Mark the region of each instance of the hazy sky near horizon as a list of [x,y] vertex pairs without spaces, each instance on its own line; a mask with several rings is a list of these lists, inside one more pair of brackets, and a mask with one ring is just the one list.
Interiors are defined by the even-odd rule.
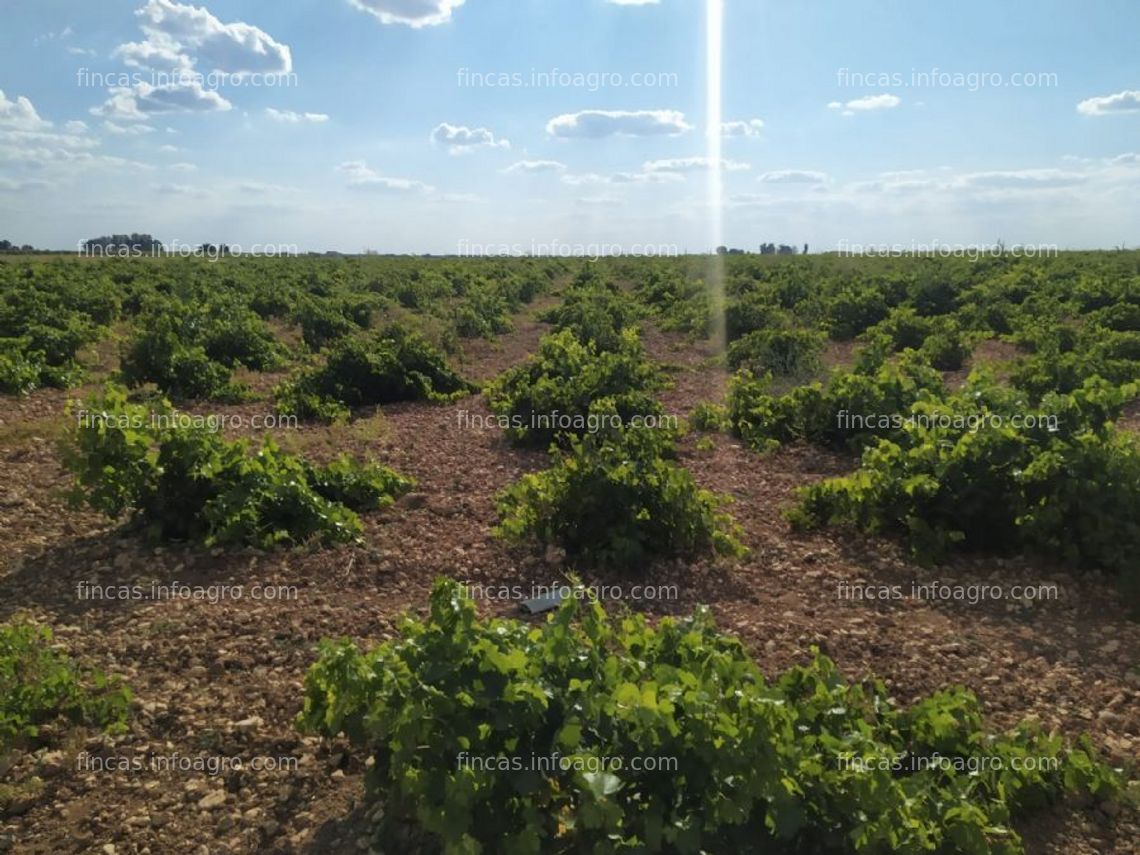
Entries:
[[[303,250],[409,252],[564,251],[566,246],[608,244],[624,251],[702,251],[708,247],[705,0],[210,0],[203,6],[164,0],[6,0],[0,36],[0,238],[60,250],[97,235],[145,230],[165,242],[295,246]],[[1042,244],[1071,248],[1140,245],[1140,7],[1134,0],[962,0],[951,5],[923,0],[724,0],[722,171],[725,243],[754,250],[763,241],[810,244],[814,252],[859,245]]]

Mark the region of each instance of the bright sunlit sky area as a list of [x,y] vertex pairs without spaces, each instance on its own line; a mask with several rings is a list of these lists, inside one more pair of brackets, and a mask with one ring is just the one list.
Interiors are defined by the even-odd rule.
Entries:
[[[689,253],[709,250],[709,164],[705,122],[705,8],[702,0],[261,0],[210,0],[203,6],[164,0],[7,0],[0,32],[0,237],[49,249],[73,248],[80,239],[119,232],[149,232],[164,241],[291,244],[310,250],[452,253],[508,245],[539,252],[550,244],[672,245]],[[724,242],[748,249],[773,240],[826,251],[850,244],[1021,243],[1077,248],[1140,244],[1140,6],[1133,0],[916,2],[912,0],[724,0],[722,151]]]

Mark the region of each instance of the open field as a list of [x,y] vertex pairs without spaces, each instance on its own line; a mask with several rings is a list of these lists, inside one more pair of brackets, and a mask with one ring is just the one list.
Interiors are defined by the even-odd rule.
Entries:
[[[902,709],[958,685],[976,696],[986,733],[1007,734],[1026,719],[1076,745],[1082,734],[1110,784],[1091,794],[1064,775],[1076,758],[1048,747],[1061,769],[1013,811],[1026,853],[1096,855],[1135,852],[1140,663],[1140,448],[1140,252],[1085,253],[1042,260],[737,256],[618,260],[417,258],[112,260],[6,257],[0,267],[0,383],[6,387],[0,419],[0,619],[46,625],[89,689],[96,670],[130,688],[122,709],[7,708],[0,852],[365,852],[379,812],[398,813],[397,774],[366,796],[365,767],[400,753],[296,723],[306,703],[319,710],[321,691],[304,685],[322,639],[349,638],[365,649],[400,637],[403,614],[424,616],[439,576],[468,584],[479,614],[545,623],[518,610],[535,586],[579,583],[604,593],[605,610],[682,619],[704,604],[771,682],[822,652],[850,683],[874,679]],[[838,794],[859,785],[828,772],[840,750],[822,741],[791,776],[804,787],[788,796],[803,825],[780,826],[764,852],[898,851],[885,838],[856,845]],[[385,701],[394,710],[433,680],[475,705],[505,703],[512,691],[474,674],[470,649],[428,669]],[[591,851],[582,779],[564,771],[537,805],[571,794],[559,821],[537,820],[543,852]],[[960,798],[987,811],[985,833],[940,841],[936,852],[1021,852],[999,825],[1006,798],[978,791]],[[932,742],[903,725],[895,747],[981,757],[987,744],[965,717]],[[699,801],[697,770],[683,764],[665,785],[637,775],[598,804],[675,786],[677,819]],[[706,822],[704,850],[718,853],[739,827],[759,835],[779,800],[764,790],[735,822]],[[423,816],[376,826],[387,851],[435,851]],[[440,765],[468,720],[455,708],[422,749],[425,774],[463,774]],[[705,282],[713,264],[725,265],[727,354],[716,345],[719,318]],[[969,778],[949,771],[916,797],[943,830],[954,826],[934,800]],[[860,705],[853,695],[833,733],[849,738]],[[5,651],[5,687],[23,685],[18,657]],[[509,822],[472,794],[476,823]],[[571,461],[565,481],[525,481]],[[654,473],[626,483],[622,460]],[[487,715],[495,733],[528,732]],[[787,707],[803,717],[810,702],[788,696]],[[365,683],[342,684],[346,705]],[[249,462],[268,437],[279,447]]]

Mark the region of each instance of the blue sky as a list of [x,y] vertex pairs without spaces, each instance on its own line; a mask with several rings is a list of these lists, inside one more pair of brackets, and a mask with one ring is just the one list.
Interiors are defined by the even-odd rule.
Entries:
[[[701,251],[708,246],[705,0],[292,0],[280,3],[216,0],[198,6],[166,0],[7,0],[0,44],[0,237],[57,249],[111,231],[150,231],[165,242],[285,245],[311,249],[447,252],[597,245]],[[1021,243],[1084,247],[1140,244],[1140,7],[1132,0],[935,3],[912,0],[724,0],[722,161],[724,241],[754,250],[761,241],[810,243],[816,251],[861,244]]]

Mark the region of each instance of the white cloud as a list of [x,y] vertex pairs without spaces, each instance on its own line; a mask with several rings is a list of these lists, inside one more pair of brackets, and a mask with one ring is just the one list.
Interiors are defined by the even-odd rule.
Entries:
[[140,135],[154,132],[155,128],[146,124],[138,124],[127,126],[122,126],[110,121],[104,121],[102,126],[108,132],[117,135]]
[[184,172],[192,172],[197,170],[197,166],[195,164],[188,162],[176,162],[178,163],[171,164],[169,168],[173,171]]
[[493,132],[486,128],[469,128],[465,126],[456,126],[445,122],[437,126],[430,135],[430,139],[433,143],[447,147],[451,154],[463,153],[480,147],[503,148],[510,148],[509,140],[502,139],[496,140]]
[[257,27],[244,22],[223,23],[203,6],[186,5],[168,0],[150,0],[135,12],[145,39],[119,45],[112,54],[129,66],[170,75],[164,80],[110,88],[111,97],[102,105],[93,109],[92,113],[107,118],[138,121],[151,114],[220,112],[230,110],[232,105],[214,89],[202,87],[207,75],[221,73],[241,80],[251,74],[271,76],[289,74],[292,70],[291,49]]
[[[712,162],[709,158],[701,156],[649,161],[643,164],[643,171],[650,173],[679,173],[702,172],[710,169]],[[719,168],[723,171],[742,171],[752,169],[749,164],[737,161],[728,160],[721,158]]]
[[424,193],[433,190],[430,186],[416,180],[383,176],[374,171],[363,161],[351,161],[342,163],[336,167],[337,171],[343,174],[347,177],[349,188],[398,193]]
[[204,7],[180,4],[169,0],[150,0],[135,13],[146,37],[143,42],[122,44],[115,52],[128,64],[149,67],[176,68],[198,67],[240,76],[252,73],[283,74],[292,71],[291,48],[278,42],[258,27],[242,22],[224,24]]
[[16,180],[0,177],[0,192],[9,192],[16,193],[34,191],[41,191],[51,189],[55,186],[50,182],[38,179]]
[[844,103],[836,101],[828,103],[828,108],[834,110],[841,110],[843,115],[848,116],[853,115],[857,112],[868,112],[895,108],[901,103],[901,99],[895,95],[884,93],[885,94],[866,96],[848,101]]
[[596,207],[618,207],[624,205],[625,201],[617,197],[601,195],[602,196],[581,197],[576,200],[576,204],[583,206]]
[[204,197],[208,194],[203,189],[190,185],[173,183],[151,184],[150,189],[156,193],[163,195],[175,195],[190,196],[198,198]]
[[564,138],[602,138],[614,135],[634,136],[675,135],[690,130],[691,126],[686,123],[683,113],[675,110],[649,110],[631,111],[586,110],[575,113],[562,114],[551,119],[546,126],[546,132],[552,136]]
[[0,128],[21,131],[38,131],[50,127],[50,123],[40,118],[30,100],[23,96],[17,96],[14,101],[7,98],[2,90],[0,90]]
[[449,21],[453,11],[463,5],[466,0],[348,0],[352,6],[374,16],[384,24],[402,24],[415,28],[439,25]]
[[568,174],[562,176],[562,182],[571,186],[607,185],[621,185],[676,182],[683,181],[685,177],[677,172],[665,171],[643,171],[641,172],[621,172],[608,175],[593,173]]
[[322,123],[328,121],[329,117],[327,114],[307,112],[303,113],[299,113],[288,110],[278,110],[274,108],[266,108],[266,115],[272,119],[279,122],[294,124],[305,123]]
[[296,192],[297,188],[269,183],[255,182],[244,182],[238,185],[238,190],[244,193],[261,195],[262,194],[275,194]]
[[501,170],[504,173],[535,173],[562,172],[567,168],[565,164],[557,161],[547,160],[533,160],[529,161],[519,161]]
[[40,169],[52,166],[66,167],[73,165],[87,167],[128,165],[130,161],[115,157],[95,155],[89,150],[99,146],[99,140],[90,135],[86,123],[79,121],[68,121],[60,131],[56,129],[52,122],[42,119],[29,99],[20,95],[12,101],[0,90],[0,161]]
[[726,137],[761,137],[764,124],[763,120],[756,118],[748,120],[741,120],[726,122],[722,124],[722,135]]
[[1098,116],[1122,113],[1140,112],[1140,90],[1125,90],[1111,95],[1088,98],[1078,103],[1077,111],[1084,115]]
[[1026,169],[1022,170],[975,172],[959,176],[952,182],[958,186],[984,189],[988,188],[1003,189],[1025,189],[1065,187],[1083,183],[1089,179],[1085,174],[1054,169]]
[[130,88],[119,87],[111,90],[112,96],[99,107],[92,108],[91,113],[111,119],[138,121],[157,114],[183,113],[223,112],[232,109],[232,104],[215,91],[204,89],[198,81],[185,84],[168,84],[156,87],[143,81]]
[[825,183],[828,177],[825,172],[802,170],[778,170],[764,173],[759,176],[757,180],[764,183],[779,184],[818,184]]

